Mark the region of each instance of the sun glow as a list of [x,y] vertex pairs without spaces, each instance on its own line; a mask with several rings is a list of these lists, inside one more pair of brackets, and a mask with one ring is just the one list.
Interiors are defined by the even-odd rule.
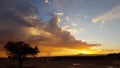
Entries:
[[97,54],[98,52],[98,50],[80,50],[80,53],[83,54]]
[[[80,49],[80,50],[79,49],[70,49],[70,48],[56,48],[56,47],[52,47],[52,50],[51,50],[51,47],[41,47],[41,49],[46,50],[50,52],[47,52],[43,54],[43,53],[40,53],[40,56],[65,56],[65,55],[81,55],[81,54],[84,54],[84,55],[92,55],[92,54],[96,54],[97,52],[96,50],[90,50],[88,49],[88,50],[83,50],[83,49]],[[50,51],[49,50],[50,50]]]
[[90,54],[90,51],[84,50],[80,52],[83,54]]

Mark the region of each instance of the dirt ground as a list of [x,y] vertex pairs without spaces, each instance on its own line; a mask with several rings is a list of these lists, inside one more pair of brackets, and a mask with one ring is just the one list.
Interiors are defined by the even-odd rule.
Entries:
[[[98,60],[100,59],[96,60],[65,60],[67,61],[63,60],[51,60],[47,61],[49,60],[43,61],[42,61],[38,59],[29,59],[31,60],[26,60],[23,65],[23,68],[120,68],[120,61],[114,60]],[[16,61],[12,61],[9,59],[0,59],[0,68],[18,68],[18,62]]]

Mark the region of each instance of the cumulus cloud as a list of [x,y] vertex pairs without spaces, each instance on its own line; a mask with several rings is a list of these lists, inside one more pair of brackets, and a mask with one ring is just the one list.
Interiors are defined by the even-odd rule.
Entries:
[[[32,13],[33,11],[30,10],[32,9],[28,9],[28,11],[26,6],[26,9],[25,7],[15,3],[18,1],[16,0],[11,0],[13,1],[5,0],[7,1],[1,0],[0,3],[0,7],[1,5],[0,10],[0,34],[3,35],[9,34],[6,36],[10,35],[9,36],[13,34],[15,33],[13,32],[18,33],[16,32],[20,33],[17,31],[21,31],[20,27],[27,27],[25,26],[30,27],[34,25],[30,23],[26,20],[23,18],[29,16],[28,13]],[[20,6],[21,6],[21,8],[25,9],[27,10],[21,10],[23,9],[20,10],[22,11],[18,11]],[[17,6],[16,5],[19,5],[17,8]],[[30,4],[27,5],[30,6]]]
[[47,4],[51,4],[51,2],[49,0],[45,0],[43,1]]
[[66,16],[66,20],[70,20],[68,16]]
[[64,15],[64,12],[55,12],[55,15],[61,16]]
[[33,18],[34,20],[36,15],[37,17],[37,12],[35,8],[30,2],[29,0],[20,1],[18,0],[10,0],[12,1],[6,0],[0,0],[0,36],[1,34],[0,39],[0,43],[2,46],[3,42],[5,42],[11,40],[17,41],[18,40],[25,40],[23,39],[27,38],[27,34],[24,29],[24,28],[29,27],[34,27],[35,25],[36,24],[32,22],[34,21]]
[[110,21],[118,19],[120,19],[120,5],[117,6],[111,10],[105,13],[98,16],[99,17],[92,18],[92,20],[94,23],[100,21],[104,23],[106,21]]
[[49,22],[47,23],[42,22],[44,21],[38,20],[36,19],[38,14],[36,8],[31,4],[29,0],[22,0],[22,4],[20,1],[21,0],[11,0],[13,1],[5,0],[0,0],[0,36],[0,46],[4,45],[7,41],[15,41],[22,40],[31,44],[32,45],[37,45],[41,48],[43,48],[40,50],[44,50],[45,46],[46,48],[49,47],[64,48],[79,49],[90,48],[95,46],[99,46],[99,44],[89,44],[86,42],[82,42],[81,40],[77,40],[67,31],[63,31],[61,27],[59,26],[60,20],[61,19],[57,16],[53,16]]
[[103,25],[99,25],[99,28],[103,28]]

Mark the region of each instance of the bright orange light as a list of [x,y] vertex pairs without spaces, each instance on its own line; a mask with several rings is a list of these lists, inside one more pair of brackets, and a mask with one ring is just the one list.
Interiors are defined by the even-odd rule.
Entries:
[[[47,53],[45,54],[41,54],[40,52],[40,56],[44,55],[49,56],[59,56],[72,55],[78,55],[82,54],[87,55],[97,54],[97,50],[85,49],[74,49],[66,48],[62,48],[52,47],[52,49],[51,51],[51,47],[43,47],[45,46],[41,47],[41,49],[46,50],[48,51],[43,53]],[[50,50],[50,51],[49,52],[49,50]]]
[[82,50],[81,53],[84,54],[91,54],[91,52],[86,50]]

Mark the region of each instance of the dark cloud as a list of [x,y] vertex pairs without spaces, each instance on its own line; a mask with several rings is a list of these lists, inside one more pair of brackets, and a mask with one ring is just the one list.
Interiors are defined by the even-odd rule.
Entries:
[[6,0],[0,0],[0,35],[1,35],[0,39],[4,40],[8,40],[7,41],[11,39],[17,40],[16,39],[16,38],[19,39],[19,38],[22,39],[19,37],[24,37],[23,31],[23,27],[32,27],[35,25],[33,24],[32,24],[27,20],[24,18],[31,16],[33,16],[37,14],[35,8],[34,10],[32,4],[30,4],[28,0],[10,0],[12,1]]
[[12,40],[14,41],[21,40],[25,41],[34,45],[40,45],[40,47],[63,47],[76,49],[86,48],[88,48],[99,45],[97,44],[88,44],[85,42],[80,41],[75,39],[69,32],[65,31],[64,31],[59,27],[59,23],[58,21],[59,17],[55,16],[54,15],[48,23],[44,23],[43,21],[39,20],[36,19],[36,18],[38,14],[36,9],[29,0],[0,0],[0,43],[1,47],[8,41]]

